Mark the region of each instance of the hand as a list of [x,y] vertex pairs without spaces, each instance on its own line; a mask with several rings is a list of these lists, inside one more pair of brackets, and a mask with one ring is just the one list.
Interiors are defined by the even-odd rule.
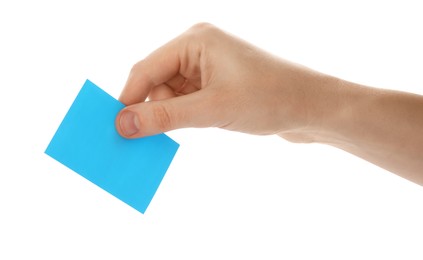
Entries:
[[[178,128],[191,127],[216,127],[253,134],[269,134],[284,133],[293,140],[300,141],[297,136],[290,134],[309,125],[311,113],[307,110],[314,102],[318,87],[328,81],[328,77],[296,64],[291,63],[271,55],[209,24],[198,24],[133,66],[126,84],[119,100],[128,106],[119,113],[116,122],[117,129],[123,137],[134,138],[152,135]],[[144,103],[147,97],[149,101]]]
[[317,142],[331,145],[356,155],[423,186],[423,115],[423,97],[415,94],[373,88],[341,80],[273,56],[255,47],[208,24],[199,24],[154,52],[146,58],[134,65],[120,99],[127,107],[120,112],[116,120],[116,126],[119,133],[126,138],[134,138],[152,135],[183,127],[218,127],[230,130],[254,134],[276,134],[293,142]]

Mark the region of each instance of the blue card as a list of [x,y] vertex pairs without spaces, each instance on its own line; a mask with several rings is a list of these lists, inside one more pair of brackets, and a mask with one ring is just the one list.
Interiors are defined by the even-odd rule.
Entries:
[[137,139],[126,139],[120,136],[115,128],[115,118],[124,105],[91,82],[87,80],[77,96],[47,148],[45,153],[137,210],[144,213],[158,188],[179,146],[176,142],[164,134],[159,134],[154,136]]

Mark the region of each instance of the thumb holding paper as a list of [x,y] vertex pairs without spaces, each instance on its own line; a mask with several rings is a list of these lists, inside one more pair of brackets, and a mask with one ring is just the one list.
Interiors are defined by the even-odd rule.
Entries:
[[153,135],[176,129],[188,127],[208,127],[213,125],[213,119],[217,116],[213,116],[215,109],[212,108],[210,100],[207,96],[207,91],[198,91],[200,92],[165,100],[144,102],[128,106],[120,112],[116,120],[116,128],[121,135],[127,138],[135,138]]

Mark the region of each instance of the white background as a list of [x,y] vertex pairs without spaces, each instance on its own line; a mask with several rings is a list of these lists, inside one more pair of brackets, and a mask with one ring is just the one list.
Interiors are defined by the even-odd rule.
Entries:
[[97,1],[13,1],[1,0],[0,5],[0,228],[0,259],[246,259],[401,259],[423,259],[423,188],[344,152],[327,146],[292,144],[274,136],[259,137],[213,129],[183,129],[167,133],[182,145],[146,213],[142,215],[44,154],[45,149],[84,81],[88,78],[114,96],[118,97],[132,64],[194,24],[203,21],[210,22],[273,53],[323,72],[363,84],[414,92],[423,94],[423,12],[420,1],[227,1]]

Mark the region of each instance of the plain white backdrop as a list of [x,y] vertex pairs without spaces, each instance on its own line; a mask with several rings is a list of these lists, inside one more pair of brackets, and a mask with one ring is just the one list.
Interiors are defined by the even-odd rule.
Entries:
[[181,129],[167,133],[182,145],[146,213],[142,215],[44,154],[45,149],[84,81],[88,78],[117,98],[132,65],[197,22],[210,22],[270,52],[326,73],[363,84],[423,94],[423,17],[420,1],[134,1],[6,1],[0,1],[0,152],[0,259],[246,259],[390,259],[423,259],[423,188],[342,151],[322,145],[304,145],[292,144],[274,136],[259,137],[213,129]]

